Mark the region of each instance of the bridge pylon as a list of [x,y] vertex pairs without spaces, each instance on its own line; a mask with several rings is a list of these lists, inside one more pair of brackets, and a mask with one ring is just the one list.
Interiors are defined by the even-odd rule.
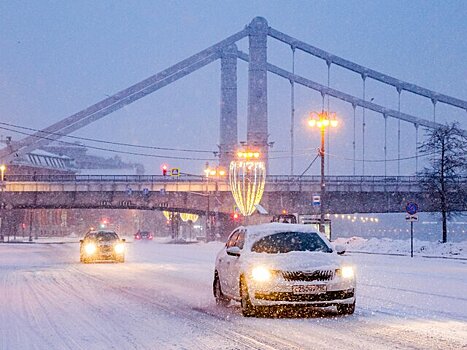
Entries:
[[269,28],[267,20],[261,17],[255,17],[249,25],[249,53],[248,90],[247,138],[248,145],[253,145],[259,148],[266,165],[266,169],[268,169],[268,120],[267,97],[267,39]]

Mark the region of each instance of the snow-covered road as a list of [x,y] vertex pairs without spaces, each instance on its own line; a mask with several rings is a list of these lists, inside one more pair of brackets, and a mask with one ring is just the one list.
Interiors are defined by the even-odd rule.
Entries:
[[292,312],[282,313],[273,317],[243,318],[236,303],[225,309],[216,306],[211,291],[214,257],[222,245],[219,243],[180,245],[151,242],[138,242],[128,245],[127,263],[121,264],[106,263],[83,265],[78,262],[78,244],[0,244],[0,349],[278,349],[456,349],[467,348],[467,261],[354,254],[348,257],[356,264],[358,271],[357,309],[354,315],[341,317],[331,310],[315,312],[309,311],[301,315]]

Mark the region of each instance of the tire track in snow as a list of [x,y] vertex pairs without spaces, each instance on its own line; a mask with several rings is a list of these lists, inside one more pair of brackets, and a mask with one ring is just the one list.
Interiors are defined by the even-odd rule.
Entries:
[[[278,344],[280,349],[301,349],[302,347],[289,341],[289,342],[272,335],[266,335],[267,339],[257,339],[248,334],[242,333],[220,326],[211,320],[204,318],[200,319],[200,315],[210,316],[209,314],[203,313],[192,309],[175,306],[175,303],[169,306],[165,303],[159,302],[148,296],[140,293],[141,291],[136,292],[127,288],[111,286],[119,292],[133,298],[135,298],[148,304],[164,310],[169,313],[177,312],[177,316],[181,316],[199,328],[201,324],[207,327],[203,328],[208,330],[232,341],[240,345],[250,349],[278,349]],[[102,279],[79,270],[76,271],[96,280],[108,286],[107,282]],[[196,315],[189,311],[196,311]],[[263,334],[261,338],[265,338]],[[254,334],[257,336],[260,334]],[[249,331],[251,334],[251,329]]]

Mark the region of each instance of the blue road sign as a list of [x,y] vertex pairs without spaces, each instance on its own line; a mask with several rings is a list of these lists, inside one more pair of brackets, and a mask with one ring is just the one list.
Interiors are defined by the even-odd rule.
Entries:
[[149,189],[147,188],[143,188],[143,195],[146,196],[149,194]]
[[319,195],[315,195],[313,196],[312,205],[315,206],[320,206],[321,202],[320,200],[320,196]]
[[418,210],[418,206],[417,204],[413,202],[408,202],[406,206],[406,212],[411,215],[412,215],[416,214]]

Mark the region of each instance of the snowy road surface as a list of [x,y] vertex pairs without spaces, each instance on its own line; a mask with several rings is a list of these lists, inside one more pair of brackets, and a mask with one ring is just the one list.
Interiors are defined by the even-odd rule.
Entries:
[[127,262],[123,264],[106,263],[83,265],[78,262],[78,243],[54,244],[0,244],[0,349],[319,349],[467,349],[467,261],[353,254],[350,258],[356,264],[358,275],[357,310],[353,316],[339,316],[332,310],[315,312],[309,311],[303,315],[287,312],[271,317],[243,318],[236,303],[225,309],[216,306],[211,292],[214,258],[222,244],[218,243],[184,245],[164,244],[153,242],[138,242],[128,245]]

